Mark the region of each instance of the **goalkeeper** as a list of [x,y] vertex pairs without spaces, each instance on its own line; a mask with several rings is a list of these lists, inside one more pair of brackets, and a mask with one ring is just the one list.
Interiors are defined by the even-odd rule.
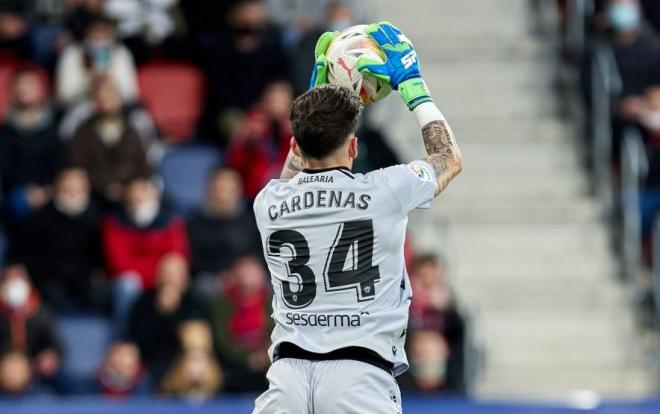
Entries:
[[327,84],[327,48],[337,33],[325,33],[320,37],[315,51],[316,59],[310,90],[295,100],[291,110],[292,129],[291,150],[279,180],[272,180],[255,198],[254,209],[273,286],[273,317],[275,322],[269,354],[273,363],[268,372],[269,388],[256,400],[254,414],[355,413],[380,414],[401,413],[401,397],[395,378],[408,368],[404,347],[411,291],[403,256],[403,248],[408,212],[428,205],[462,169],[461,155],[448,124],[433,102],[420,72],[416,53],[410,41],[393,25],[383,22],[367,26],[367,32],[386,54],[385,64],[359,58],[358,70],[386,81],[398,92],[419,123],[427,155],[406,165],[398,165],[364,174],[353,174],[350,169],[357,155],[356,127],[362,112],[362,102],[351,90]]

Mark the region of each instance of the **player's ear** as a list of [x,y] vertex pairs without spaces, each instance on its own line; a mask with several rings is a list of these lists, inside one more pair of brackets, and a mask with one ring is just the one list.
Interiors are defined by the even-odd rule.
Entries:
[[294,155],[300,158],[301,158],[301,153],[298,145],[295,139],[295,137],[291,137],[290,140],[290,148]]
[[358,155],[358,139],[355,135],[353,137],[349,139],[349,148],[348,146],[349,154],[350,158],[354,160],[357,159]]

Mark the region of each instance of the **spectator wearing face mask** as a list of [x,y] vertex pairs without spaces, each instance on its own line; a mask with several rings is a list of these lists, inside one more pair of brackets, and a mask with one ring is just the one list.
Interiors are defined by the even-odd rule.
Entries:
[[192,402],[199,402],[211,399],[218,393],[223,381],[223,374],[219,364],[213,352],[213,343],[211,330],[206,320],[191,320],[183,323],[179,329],[179,339],[181,346],[181,352],[161,382],[160,391],[165,395],[172,397],[182,398]]
[[646,88],[660,82],[660,40],[654,32],[645,27],[641,8],[638,0],[610,0],[605,10],[608,27],[611,32],[611,44],[622,80],[621,100],[617,109],[617,116],[621,121],[633,122],[638,118],[643,107],[643,95]]
[[47,82],[44,73],[34,68],[23,68],[14,74],[11,81],[12,101],[10,110],[0,129],[0,172],[7,210],[12,221],[18,221],[47,203],[50,196],[50,184],[59,165],[61,149],[55,128],[55,120],[48,102]]
[[0,349],[7,349],[21,353],[29,357],[36,376],[44,382],[55,382],[60,366],[60,345],[54,327],[54,321],[50,311],[44,307],[38,294],[31,285],[26,269],[21,265],[10,265],[4,269],[0,278]]
[[88,19],[86,24],[82,42],[69,45],[63,51],[58,62],[56,70],[56,96],[59,104],[69,109],[91,97],[92,87],[95,79],[100,76],[107,76],[112,79],[118,90],[122,100],[126,102],[135,102],[138,97],[138,90],[135,66],[129,50],[117,41],[113,22],[107,18],[97,15]]
[[97,373],[95,381],[97,391],[105,397],[116,399],[123,399],[131,396],[145,394],[147,391],[147,379],[141,361],[138,347],[132,342],[122,340],[118,340],[111,344]]
[[128,328],[128,337],[138,345],[144,362],[155,385],[159,384],[163,376],[180,351],[181,347],[179,336],[179,329],[184,322],[192,319],[199,320],[209,320],[208,311],[203,303],[198,300],[190,291],[188,267],[185,257],[176,253],[170,253],[162,258],[158,265],[155,289],[142,294],[131,309]]
[[131,180],[137,177],[149,175],[150,171],[144,146],[141,137],[131,125],[122,111],[122,101],[117,89],[111,78],[105,77],[98,79],[94,86],[95,114],[80,126],[69,145],[68,152],[70,164],[84,169],[88,172],[94,193],[106,202],[113,203],[120,201],[123,194],[124,186]]
[[38,290],[46,303],[58,310],[73,309],[102,310],[104,303],[104,289],[101,276],[98,271],[102,266],[99,225],[100,218],[97,210],[91,202],[89,181],[85,171],[77,168],[69,168],[61,171],[56,178],[53,199],[46,207],[35,213],[27,219],[19,248],[18,258],[26,265]]
[[102,220],[102,239],[107,271],[113,282],[114,310],[119,330],[123,327],[126,315],[135,299],[144,291],[153,290],[156,284],[158,266],[162,259],[170,253],[176,253],[185,258],[189,257],[186,229],[184,221],[161,203],[160,192],[150,179],[138,178],[128,182],[124,197],[124,206],[119,213],[107,217]]
[[410,365],[409,371],[398,377],[397,381],[402,391],[414,394],[430,395],[441,393],[452,393],[461,392],[451,380],[447,373],[449,347],[441,334],[434,330],[420,330],[409,333],[407,348],[407,353]]
[[227,30],[222,32],[216,45],[209,50],[205,70],[209,79],[205,121],[208,137],[220,137],[226,142],[227,138],[232,136],[236,124],[236,120],[258,100],[267,85],[274,81],[290,79],[291,64],[281,44],[279,30],[269,22],[266,7],[262,0],[241,0],[229,10],[227,20]]
[[409,326],[410,331],[421,330],[432,330],[441,335],[446,347],[447,360],[446,369],[453,388],[457,391],[463,388],[464,366],[465,323],[457,308],[449,283],[446,264],[435,255],[421,255],[415,258],[412,273],[410,280],[415,300],[411,304]]
[[239,172],[243,180],[245,196],[252,200],[269,180],[279,177],[280,172],[289,150],[292,133],[289,117],[290,106],[293,98],[290,84],[285,82],[275,82],[268,85],[259,101],[250,109],[232,137],[227,153],[227,164]]
[[249,208],[244,203],[241,177],[236,171],[228,168],[223,168],[214,172],[208,180],[204,204],[192,214],[187,226],[192,255],[193,269],[196,275],[213,275],[214,278],[229,267],[235,258],[246,253],[261,254],[261,242],[253,215]]
[[212,306],[213,326],[219,355],[225,366],[227,373],[226,389],[230,392],[252,392],[265,390],[268,385],[265,379],[265,373],[270,364],[267,352],[270,342],[270,334],[272,327],[270,316],[271,312],[271,293],[268,287],[267,274],[263,264],[258,258],[251,256],[244,256],[236,259],[221,286],[221,291]]

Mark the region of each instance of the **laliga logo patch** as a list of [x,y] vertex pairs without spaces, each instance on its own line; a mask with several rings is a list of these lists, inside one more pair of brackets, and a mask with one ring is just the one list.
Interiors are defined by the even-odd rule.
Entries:
[[432,176],[430,172],[427,168],[424,167],[419,165],[413,164],[414,165],[409,165],[409,167],[414,174],[419,178],[422,180],[427,181],[433,181]]

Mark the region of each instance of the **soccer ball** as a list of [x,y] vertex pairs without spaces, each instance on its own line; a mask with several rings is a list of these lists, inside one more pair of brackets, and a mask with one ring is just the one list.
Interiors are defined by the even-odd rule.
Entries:
[[331,42],[326,54],[328,61],[328,83],[346,87],[352,90],[367,104],[381,99],[391,92],[391,87],[388,83],[367,74],[363,76],[356,68],[357,60],[362,56],[366,56],[370,59],[384,64],[385,54],[381,49],[366,33],[366,25],[355,25],[344,30]]

